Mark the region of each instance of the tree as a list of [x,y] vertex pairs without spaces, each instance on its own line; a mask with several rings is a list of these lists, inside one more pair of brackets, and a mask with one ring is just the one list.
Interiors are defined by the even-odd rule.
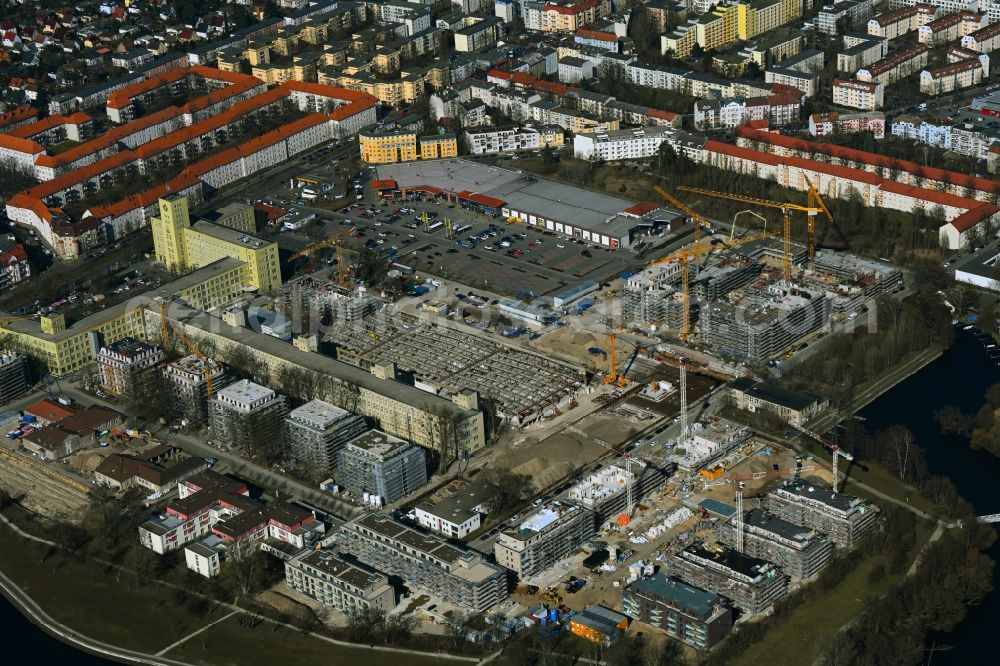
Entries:
[[505,468],[489,468],[480,475],[480,481],[484,485],[486,501],[491,513],[502,513],[513,510],[529,498],[533,492],[533,486],[529,477],[522,474],[515,473]]
[[458,612],[454,612],[446,618],[445,627],[445,634],[452,639],[453,648],[457,650],[466,642],[469,631],[469,616]]
[[259,544],[238,540],[231,545],[226,553],[226,563],[222,570],[222,575],[227,586],[236,598],[251,595],[259,589],[265,579],[266,564],[263,560],[265,556],[260,549]]

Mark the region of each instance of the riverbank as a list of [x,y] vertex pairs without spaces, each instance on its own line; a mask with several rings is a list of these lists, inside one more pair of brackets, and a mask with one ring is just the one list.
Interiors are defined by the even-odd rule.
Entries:
[[[392,666],[405,661],[409,666],[435,666],[443,663],[478,663],[478,658],[425,652],[387,646],[364,647],[299,629],[230,604],[214,604],[199,611],[180,600],[176,588],[156,580],[142,580],[128,570],[69,553],[49,541],[4,520],[0,526],[0,589],[26,616],[54,638],[83,651],[122,662],[160,666],[223,666],[233,663],[230,649],[220,650],[216,647],[238,642],[242,666],[264,665],[287,660],[287,644],[294,639],[296,654],[306,663],[319,663],[333,660],[377,666]],[[254,621],[235,623],[235,614],[246,615]]]

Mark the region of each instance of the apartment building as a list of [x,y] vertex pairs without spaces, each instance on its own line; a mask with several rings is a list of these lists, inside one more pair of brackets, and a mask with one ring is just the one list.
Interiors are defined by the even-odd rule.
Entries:
[[[833,554],[834,544],[827,536],[813,529],[793,524],[759,509],[755,508],[745,514],[742,524],[742,546],[745,554],[765,560],[778,566],[794,580],[799,581],[814,577],[826,566]],[[738,538],[736,521],[732,519],[718,527],[718,539],[728,545],[736,548]]]
[[424,450],[420,447],[377,430],[373,430],[355,437],[337,451],[337,477],[341,485],[358,496],[366,494],[379,498],[376,503],[390,504],[412,493],[427,483],[427,462]]
[[890,40],[896,39],[927,24],[936,18],[937,11],[934,7],[918,5],[913,5],[878,15],[870,20],[867,25],[868,34],[874,36]]
[[951,125],[947,124],[940,125],[925,121],[918,117],[909,115],[903,115],[895,118],[891,126],[891,133],[896,136],[947,149],[951,148]]
[[540,131],[528,127],[505,129],[495,129],[487,127],[482,129],[466,130],[465,134],[466,148],[470,154],[475,155],[511,153],[527,150],[539,150],[542,146]]
[[363,609],[379,610],[388,613],[396,606],[396,596],[386,574],[376,571],[353,560],[349,560],[332,550],[323,549],[304,551],[285,562],[285,582],[291,588],[343,613],[349,613]]
[[400,577],[413,589],[433,595],[468,612],[482,613],[507,599],[507,576],[504,570],[490,564],[475,552],[448,542],[442,537],[425,533],[406,526],[383,514],[368,514],[344,524],[339,534],[338,545],[343,551],[381,572],[389,572]]
[[162,494],[168,492],[180,482],[196,474],[206,471],[209,465],[203,458],[178,458],[178,451],[172,447],[163,445],[137,455],[128,455],[113,453],[105,457],[94,471],[94,479],[96,483],[119,492],[135,487],[143,488],[150,493]]
[[516,525],[503,529],[494,543],[494,557],[499,565],[515,573],[520,580],[529,580],[539,575],[561,560],[575,553],[580,546],[596,534],[595,514],[590,510],[563,500],[555,500],[539,508]]
[[470,52],[481,51],[493,46],[496,42],[500,21],[494,17],[482,18],[465,16],[466,25],[454,31],[455,51],[460,52]]
[[817,14],[815,25],[818,32],[833,35],[841,34],[844,27],[851,29],[852,27],[864,25],[872,16],[875,4],[874,0],[843,0],[823,7]]
[[358,135],[361,159],[370,164],[381,164],[451,157],[458,156],[457,138],[453,135],[448,134],[421,136],[415,131],[376,126],[361,131]]
[[[742,2],[737,5],[737,37],[742,40],[748,40],[775,30],[789,20],[796,17],[786,16],[786,0],[752,0],[748,2]],[[801,3],[792,3],[792,6],[801,8]]]
[[594,23],[600,18],[607,16],[611,13],[611,0],[555,0],[542,5],[540,13],[540,31],[551,33],[574,33],[583,28]]
[[123,396],[127,399],[134,397],[143,389],[141,383],[151,381],[152,377],[151,369],[163,361],[165,357],[163,349],[155,345],[151,345],[131,337],[126,337],[102,347],[97,355],[98,371],[102,388],[112,396]]
[[0,356],[0,403],[4,404],[8,403],[25,392],[30,386],[30,370],[27,357],[18,353],[5,353]]
[[980,160],[988,157],[991,147],[1000,140],[1000,132],[994,129],[980,127],[971,123],[957,123],[951,127],[950,133],[951,139],[951,148],[954,152]]
[[354,438],[363,434],[368,429],[364,417],[349,412],[322,400],[314,399],[290,411],[285,421],[286,435],[286,442],[290,459],[306,468],[320,472],[332,472],[336,466],[337,454],[346,443]]
[[920,76],[920,91],[924,94],[934,96],[945,94],[961,89],[979,85],[989,74],[989,56],[984,53],[976,57],[960,60],[939,67],[923,70]]
[[800,481],[775,489],[767,495],[764,504],[768,512],[793,524],[813,529],[826,535],[839,547],[851,549],[876,525],[878,507],[865,500],[835,492],[829,487],[814,481]]
[[203,552],[193,552],[187,559],[190,567],[205,575],[217,574],[221,552],[234,545],[256,547],[267,540],[279,542],[294,550],[310,547],[322,537],[325,531],[324,524],[304,509],[279,501],[264,504],[251,498],[246,483],[207,470],[178,482],[178,498],[170,501],[164,511],[138,527],[140,544],[161,555],[179,549],[196,540],[213,535]]
[[287,400],[271,389],[244,379],[217,391],[208,404],[209,426],[213,436],[246,452],[253,452],[260,444],[269,449],[284,449],[283,422],[287,412]]
[[880,112],[848,113],[842,113],[836,112],[812,114],[809,119],[809,132],[811,136],[820,137],[835,134],[847,134],[863,132],[871,132],[875,139],[882,139],[885,135],[885,116]]
[[833,104],[837,106],[872,111],[884,107],[884,84],[855,80],[846,80],[836,79],[833,83],[832,98]]
[[192,353],[175,361],[166,364],[163,369],[164,376],[171,391],[175,406],[183,419],[187,421],[187,427],[195,429],[208,423],[208,417],[209,381],[211,381],[213,392],[217,392],[235,380],[223,364]]
[[837,53],[837,69],[841,72],[855,72],[859,69],[872,64],[885,57],[888,52],[888,39],[853,33],[843,35],[842,50]]
[[580,159],[610,161],[643,159],[656,155],[661,145],[677,131],[672,128],[666,127],[644,127],[642,128],[630,128],[613,131],[600,130],[578,134],[574,137],[574,156]]
[[989,0],[946,0],[889,0],[888,6],[890,10],[893,10],[916,4],[925,5],[937,8],[939,11],[939,15],[947,15],[965,11],[970,12],[975,12],[979,4],[987,5]]
[[661,573],[632,582],[622,593],[623,611],[635,619],[663,630],[670,636],[696,649],[707,650],[723,639],[732,631],[734,615],[727,599],[721,595],[690,585],[682,580]]
[[809,49],[787,59],[778,64],[771,66],[765,73],[765,82],[769,84],[778,84],[788,86],[800,90],[807,97],[815,96],[818,92],[819,84],[818,71],[822,70],[824,63],[824,52],[814,49]]
[[[994,17],[994,22],[961,38],[961,47],[981,53],[990,53],[1000,47],[1000,17]],[[1000,9],[1000,2],[994,5]]]
[[594,77],[594,65],[590,60],[569,56],[560,59],[558,66],[558,78],[560,82],[568,84],[574,84]]
[[939,46],[962,38],[986,27],[990,23],[986,14],[973,11],[962,11],[946,15],[919,27],[918,38],[919,42],[930,47]]
[[856,76],[858,81],[888,85],[920,70],[927,65],[930,49],[924,44],[917,44],[913,46],[901,49],[878,61],[857,71]]
[[281,284],[280,267],[277,244],[241,232],[231,227],[206,221],[191,223],[188,198],[184,196],[172,196],[159,199],[159,216],[152,218],[154,249],[157,259],[164,262],[170,270],[188,270],[201,268],[227,257],[238,260],[242,264],[244,285],[265,293],[277,290]]

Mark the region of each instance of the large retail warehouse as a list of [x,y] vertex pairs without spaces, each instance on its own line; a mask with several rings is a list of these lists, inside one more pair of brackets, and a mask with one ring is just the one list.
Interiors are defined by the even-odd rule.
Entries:
[[400,190],[403,194],[422,191],[443,195],[465,205],[472,205],[503,218],[517,218],[525,223],[610,248],[627,248],[652,231],[663,229],[675,230],[687,220],[681,213],[661,208],[652,202],[635,202],[498,167],[461,159],[441,160],[377,166],[377,179],[381,187]]

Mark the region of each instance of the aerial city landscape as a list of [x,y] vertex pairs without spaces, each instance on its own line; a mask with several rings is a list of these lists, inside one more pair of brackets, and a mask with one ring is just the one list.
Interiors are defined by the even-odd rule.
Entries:
[[989,65],[1000,46],[1000,0],[358,0],[84,0],[77,2],[0,3],[0,571],[0,608],[14,662],[183,665],[332,664],[396,665],[826,666],[988,663],[1000,595],[995,594],[1000,453],[1000,80]]

